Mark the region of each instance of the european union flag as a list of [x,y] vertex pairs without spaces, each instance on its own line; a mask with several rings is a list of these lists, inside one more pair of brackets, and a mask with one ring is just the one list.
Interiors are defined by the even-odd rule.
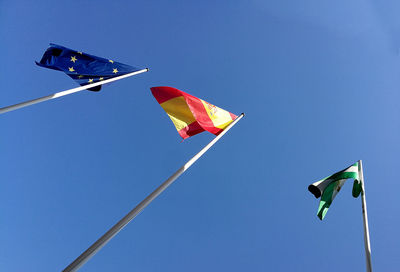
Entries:
[[[55,44],[51,44],[44,54],[40,62],[36,62],[37,65],[47,68],[62,71],[72,78],[79,84],[83,86],[92,83],[123,75],[140,70],[139,68],[134,67],[108,59],[106,59],[88,54],[61,46]],[[87,89],[91,91],[100,91],[102,85]]]

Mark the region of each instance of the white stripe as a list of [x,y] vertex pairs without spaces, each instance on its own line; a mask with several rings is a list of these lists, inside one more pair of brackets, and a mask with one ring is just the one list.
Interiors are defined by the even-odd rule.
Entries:
[[337,184],[334,189],[332,195],[331,200],[333,201],[336,196],[337,195],[341,188],[344,184],[347,179],[342,179],[340,180],[339,181],[338,179]]
[[358,170],[358,166],[350,166],[350,167],[342,171],[343,172],[356,172],[357,174]]

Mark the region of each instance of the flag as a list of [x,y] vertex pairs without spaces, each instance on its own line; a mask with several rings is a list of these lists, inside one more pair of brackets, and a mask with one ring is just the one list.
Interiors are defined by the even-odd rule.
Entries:
[[[40,62],[36,62],[36,64],[43,67],[61,71],[65,73],[82,86],[133,72],[140,70],[140,69],[108,59],[102,58],[54,44],[50,44],[50,47],[45,52]],[[101,85],[88,89],[92,91],[100,91]]]
[[362,189],[359,172],[359,162],[356,163],[345,169],[321,180],[309,185],[308,190],[317,198],[321,197],[317,215],[322,220],[325,216],[333,200],[344,184],[346,180],[350,178],[354,179],[352,194],[356,199],[361,193]]
[[152,87],[151,90],[154,97],[171,119],[181,137],[184,139],[202,132],[204,131],[208,131],[215,135],[217,135],[223,131],[237,116],[229,112],[215,106],[205,101],[175,88],[162,86],[164,87]]

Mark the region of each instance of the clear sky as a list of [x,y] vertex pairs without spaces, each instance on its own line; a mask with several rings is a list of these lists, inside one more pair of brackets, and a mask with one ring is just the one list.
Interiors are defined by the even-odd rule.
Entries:
[[100,93],[83,92],[0,115],[0,271],[61,271],[107,230],[213,138],[211,133],[203,133],[182,142],[171,121],[151,95],[149,87],[164,85],[180,89],[236,114],[245,112],[246,116],[208,152],[83,267],[80,271],[232,271],[365,271],[361,200],[351,197],[351,181],[344,185],[322,223],[316,216],[319,201],[306,190],[309,184],[346,167],[358,160],[363,159],[370,227],[373,268],[377,271],[396,271],[400,265],[400,248],[398,207],[400,114],[400,25],[398,1],[337,0],[275,1],[256,0],[242,1],[17,1],[1,0],[0,5],[0,76],[0,107],[75,87],[76,83],[63,73],[38,67],[33,62],[39,60],[50,42],[142,68],[149,67],[149,72],[105,86]]

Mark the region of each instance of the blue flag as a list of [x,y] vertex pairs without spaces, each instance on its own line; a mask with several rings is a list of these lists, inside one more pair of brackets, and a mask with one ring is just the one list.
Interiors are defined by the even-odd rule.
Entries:
[[[40,62],[36,62],[37,65],[47,68],[62,71],[73,79],[82,86],[133,72],[140,70],[140,69],[108,59],[95,56],[54,44],[51,44],[44,54]],[[101,85],[89,89],[87,90],[96,91],[100,91]]]

